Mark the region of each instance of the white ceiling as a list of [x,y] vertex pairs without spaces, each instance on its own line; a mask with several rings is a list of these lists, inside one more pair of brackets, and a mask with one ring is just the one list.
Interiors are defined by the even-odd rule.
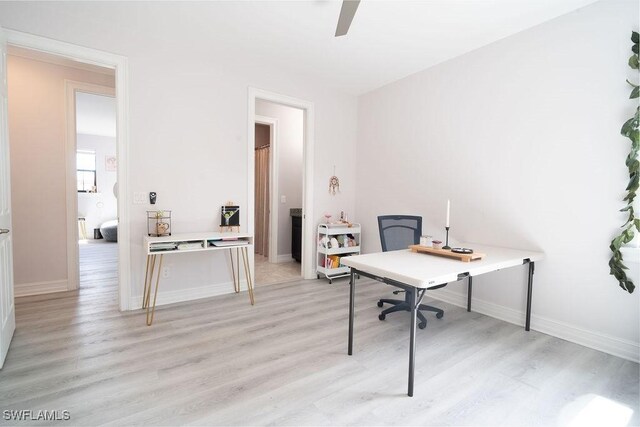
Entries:
[[116,138],[116,107],[115,98],[108,96],[89,94],[90,93],[76,92],[76,131],[80,134],[94,135],[112,137]]
[[108,50],[116,46],[122,54],[145,52],[150,46],[163,46],[168,54],[205,55],[219,59],[221,65],[268,66],[312,79],[318,83],[353,94],[361,94],[429,67],[590,4],[596,0],[362,0],[347,36],[337,38],[333,37],[342,1],[330,0],[302,1],[156,2],[0,2],[0,24],[4,15],[11,28],[29,27],[46,28],[54,37],[70,41],[81,39],[81,43]]

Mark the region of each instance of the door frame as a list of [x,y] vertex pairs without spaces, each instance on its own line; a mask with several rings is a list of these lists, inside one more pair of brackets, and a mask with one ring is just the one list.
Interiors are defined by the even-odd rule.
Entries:
[[79,288],[79,249],[78,242],[79,238],[77,222],[78,214],[78,203],[76,155],[77,150],[76,107],[76,93],[80,92],[116,98],[116,89],[106,86],[69,80],[65,80],[66,122],[66,187],[67,231],[67,254],[68,290],[75,290]]
[[[248,87],[247,141],[248,181],[247,220],[249,233],[254,234],[255,182],[255,165],[253,152],[255,148],[255,104],[258,99],[292,107],[302,109],[304,113],[303,171],[303,201],[302,205],[303,213],[302,242],[302,274],[304,279],[311,279],[315,278],[313,258],[314,250],[314,198],[313,178],[314,174],[315,116],[315,107],[313,102],[300,99],[253,87]],[[254,259],[251,253],[250,268],[254,271]]]
[[[278,130],[278,120],[274,118],[259,115],[255,115],[255,123],[259,124],[268,125],[270,129],[270,155],[269,164],[270,184],[269,193],[269,238],[268,259],[270,263],[278,263],[278,255],[277,251],[278,245],[278,220],[279,216],[278,195],[278,169],[279,165],[278,158],[278,144],[277,140]],[[255,135],[254,137],[254,147],[255,145]]]
[[117,178],[118,182],[118,241],[118,273],[119,307],[121,311],[130,309],[131,280],[130,233],[129,148],[129,88],[128,61],[127,57],[103,51],[17,31],[4,29],[8,45],[34,50],[58,56],[79,62],[115,70],[117,121],[117,146],[116,153],[118,160]]

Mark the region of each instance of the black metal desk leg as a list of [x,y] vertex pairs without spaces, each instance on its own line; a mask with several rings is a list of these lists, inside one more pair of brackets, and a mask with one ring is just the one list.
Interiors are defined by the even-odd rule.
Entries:
[[467,311],[470,312],[471,310],[472,290],[472,276],[468,276],[468,287],[467,306]]
[[526,315],[525,328],[526,331],[530,331],[531,306],[532,300],[532,296],[533,276],[535,267],[534,262],[529,262],[528,282],[527,301]]
[[409,361],[408,386],[408,396],[413,397],[414,379],[415,357],[415,341],[416,333],[417,311],[417,290],[407,290],[406,293],[411,308],[410,323],[410,338]]
[[350,271],[350,291],[349,314],[349,325],[348,348],[348,355],[352,355],[353,351],[353,339],[354,317],[355,279],[355,272],[353,268]]

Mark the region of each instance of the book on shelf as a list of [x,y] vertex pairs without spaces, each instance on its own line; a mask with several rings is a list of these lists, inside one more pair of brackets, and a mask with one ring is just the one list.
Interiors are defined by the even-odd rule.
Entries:
[[150,251],[162,251],[175,250],[177,247],[176,243],[154,243],[150,245]]
[[203,248],[203,246],[202,242],[179,242],[177,246],[178,250],[188,250],[199,249]]
[[210,240],[209,243],[210,246],[223,247],[232,246],[247,245],[249,242],[246,240]]

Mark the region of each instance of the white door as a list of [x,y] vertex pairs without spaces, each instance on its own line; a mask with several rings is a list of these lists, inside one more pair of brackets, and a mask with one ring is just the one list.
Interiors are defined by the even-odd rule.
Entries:
[[15,311],[13,287],[13,270],[11,228],[10,191],[10,169],[7,115],[8,108],[7,83],[7,57],[6,40],[2,29],[0,26],[0,369],[3,366],[15,328]]

